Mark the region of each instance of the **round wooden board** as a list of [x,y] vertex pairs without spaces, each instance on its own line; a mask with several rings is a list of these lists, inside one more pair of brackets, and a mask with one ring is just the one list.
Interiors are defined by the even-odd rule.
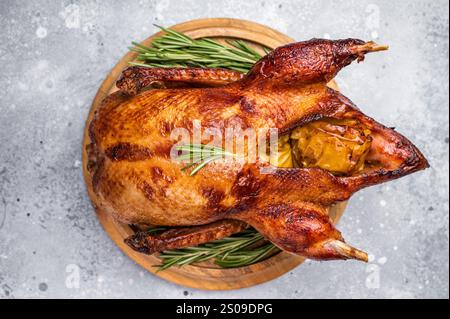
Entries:
[[[83,166],[83,172],[89,195],[93,203],[98,218],[107,233],[120,249],[133,260],[147,270],[156,275],[171,282],[187,287],[210,290],[225,290],[243,288],[269,281],[282,275],[302,263],[305,259],[299,256],[283,252],[277,254],[261,262],[245,267],[229,269],[220,269],[209,263],[179,267],[173,267],[161,272],[156,272],[160,260],[154,255],[149,256],[135,252],[124,244],[123,240],[134,232],[128,225],[116,221],[110,216],[96,206],[96,196],[92,188],[91,178],[86,169],[87,163],[86,145],[90,142],[87,129],[95,110],[106,96],[116,90],[115,83],[123,69],[127,67],[128,63],[136,58],[136,53],[129,52],[121,59],[104,80],[96,95],[87,120],[84,135],[82,156]],[[195,20],[179,24],[170,28],[184,33],[193,38],[212,37],[221,40],[225,38],[235,38],[249,41],[254,44],[256,48],[263,46],[274,48],[284,44],[294,42],[294,40],[268,27],[252,22],[235,19],[218,18]],[[330,208],[328,213],[336,224],[344,212],[346,203],[341,203]],[[142,44],[149,45],[154,38],[163,34],[159,32],[143,41]],[[334,82],[330,86],[337,88]]]

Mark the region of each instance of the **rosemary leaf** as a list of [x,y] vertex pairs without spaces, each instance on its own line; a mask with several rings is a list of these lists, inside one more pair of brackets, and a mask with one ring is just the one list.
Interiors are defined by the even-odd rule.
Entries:
[[236,267],[240,267],[263,260],[279,249],[269,243],[267,243],[260,247],[253,249],[250,247],[265,239],[255,229],[249,229],[235,235],[198,246],[162,252],[159,257],[163,261],[158,267],[158,271],[162,271],[175,265],[180,266],[187,265],[208,260],[215,259],[215,263],[224,268]]
[[[208,67],[232,69],[244,73],[248,72],[255,62],[263,56],[242,40],[227,41],[227,45],[223,45],[211,39],[193,39],[183,34],[173,30],[156,26],[166,33],[152,41],[152,46],[148,47],[135,42],[131,43],[135,46],[129,50],[138,53],[137,61],[132,62],[129,64],[150,67],[187,67],[191,66],[200,67]],[[263,48],[264,52],[268,52],[268,48]]]
[[198,165],[191,171],[190,175],[193,176],[201,169],[209,163],[219,159],[222,159],[226,157],[235,157],[236,155],[223,149],[219,147],[200,144],[188,144],[184,145],[180,145],[176,146],[177,151],[181,151],[185,154],[180,155],[175,159],[178,161],[185,161],[190,159],[191,163],[181,169],[185,170],[196,165]]

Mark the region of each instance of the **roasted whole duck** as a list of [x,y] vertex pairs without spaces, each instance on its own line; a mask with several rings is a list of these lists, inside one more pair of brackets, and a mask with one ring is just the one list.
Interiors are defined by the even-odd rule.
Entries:
[[[398,178],[428,167],[426,159],[412,143],[393,129],[384,126],[364,114],[348,99],[326,85],[340,70],[355,60],[362,61],[366,53],[387,49],[374,43],[355,39],[329,40],[314,39],[309,41],[290,44],[276,49],[256,63],[247,76],[230,70],[191,68],[154,68],[132,67],[125,70],[117,83],[119,90],[105,98],[90,124],[89,131],[91,142],[87,147],[93,189],[97,197],[95,203],[121,221],[131,224],[178,226],[158,235],[139,232],[125,240],[135,250],[148,254],[163,250],[197,245],[241,231],[250,225],[283,250],[314,259],[355,259],[367,261],[367,254],[346,244],[340,232],[336,230],[327,214],[327,207],[346,199],[362,188]],[[178,140],[170,135],[175,128],[183,127],[192,132],[194,120],[200,120],[203,127],[213,127],[223,133],[227,127],[239,126],[252,129],[277,128],[280,135],[278,149],[286,155],[286,161],[276,167],[269,161],[259,158],[252,163],[233,158],[225,160],[211,161],[194,175],[185,170],[185,164],[172,158],[170,154]],[[147,89],[157,82],[160,88]]]

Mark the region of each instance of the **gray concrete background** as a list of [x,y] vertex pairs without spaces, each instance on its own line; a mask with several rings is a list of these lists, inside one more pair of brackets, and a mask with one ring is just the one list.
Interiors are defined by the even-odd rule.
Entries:
[[[0,241],[0,297],[13,298],[84,297],[177,298],[250,298],[449,298],[449,286],[449,26],[447,1],[309,1],[252,0],[240,1],[14,1],[0,0],[0,88]],[[349,242],[372,254],[370,265],[356,262],[310,262],[271,282],[252,288],[228,292],[207,292],[183,288],[164,281],[146,272],[122,254],[104,232],[96,219],[85,190],[80,163],[82,134],[86,117],[96,91],[104,77],[125,52],[131,40],[142,40],[155,31],[154,23],[166,26],[192,19],[204,17],[231,17],[252,20],[275,28],[299,40],[317,37],[374,39],[391,45],[391,51],[369,56],[363,64],[350,66],[338,76],[338,80],[343,92],[368,114],[408,136],[426,154],[432,166],[429,170],[383,185],[364,190],[354,196],[340,225],[341,230]],[[79,288],[73,279],[80,272]]]

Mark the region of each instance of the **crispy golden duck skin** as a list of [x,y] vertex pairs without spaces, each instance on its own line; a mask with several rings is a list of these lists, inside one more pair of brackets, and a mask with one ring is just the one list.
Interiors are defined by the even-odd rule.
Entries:
[[[127,223],[172,226],[187,226],[204,225],[224,220],[236,220],[250,224],[281,249],[313,259],[356,259],[367,261],[367,254],[346,244],[340,232],[333,227],[325,208],[337,202],[346,200],[355,192],[365,187],[401,177],[428,167],[427,161],[417,148],[402,135],[364,115],[350,100],[325,85],[341,69],[355,60],[361,61],[366,53],[386,49],[373,43],[354,39],[332,41],[315,39],[310,41],[295,43],[278,48],[256,63],[250,72],[242,78],[234,71],[204,69],[146,69],[135,67],[125,70],[117,84],[121,91],[111,94],[103,102],[90,125],[89,167],[97,203],[119,220]],[[178,141],[169,138],[173,129],[179,127],[193,131],[192,120],[201,120],[202,126],[218,128],[223,134],[225,129],[239,124],[243,129],[278,128],[282,134],[320,119],[339,121],[355,120],[370,132],[370,148],[366,155],[367,166],[348,175],[335,175],[319,167],[277,168],[262,174],[262,169],[270,165],[266,162],[244,163],[237,161],[212,161],[193,176],[182,169],[183,164],[170,158],[171,147]],[[161,236],[158,245],[150,245],[140,233],[127,240],[134,249],[145,252],[196,245],[202,242],[194,228],[191,237],[189,230],[185,230],[181,241],[175,231]],[[143,90],[147,85],[158,81],[170,83],[188,83],[215,86],[208,88],[178,88]],[[202,232],[216,225],[201,227]]]

